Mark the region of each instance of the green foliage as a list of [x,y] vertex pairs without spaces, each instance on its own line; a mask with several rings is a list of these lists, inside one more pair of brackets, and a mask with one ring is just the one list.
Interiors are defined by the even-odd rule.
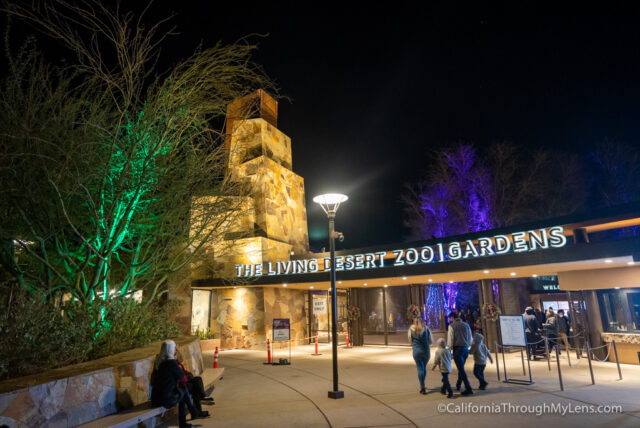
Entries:
[[240,184],[233,181],[226,166],[223,125],[227,104],[259,87],[273,88],[260,68],[250,60],[255,46],[244,43],[201,48],[163,75],[154,69],[166,32],[159,31],[159,24],[143,25],[129,13],[94,0],[76,4],[45,1],[33,6],[18,2],[7,2],[8,15],[27,20],[70,50],[76,61],[62,64],[48,61],[36,50],[32,39],[14,54],[7,41],[8,72],[0,81],[0,264],[25,289],[49,299],[66,292],[84,303],[145,289],[148,303],[167,292],[170,276],[182,274],[218,236],[223,236],[241,200],[219,196],[239,193]]
[[200,340],[204,340],[213,339],[214,337],[214,333],[210,331],[212,330],[208,327],[204,330],[200,330],[199,327],[192,333],[197,336],[198,336]]
[[[142,305],[129,298],[116,298],[105,301],[99,300],[92,303],[77,301],[62,307],[32,294],[18,292],[9,305],[5,299],[0,304],[0,369],[0,379],[23,376],[45,370],[77,363],[109,355],[145,345],[153,341],[179,336],[177,326],[168,320],[171,313],[175,311],[175,305]],[[105,321],[101,321],[103,313]]]

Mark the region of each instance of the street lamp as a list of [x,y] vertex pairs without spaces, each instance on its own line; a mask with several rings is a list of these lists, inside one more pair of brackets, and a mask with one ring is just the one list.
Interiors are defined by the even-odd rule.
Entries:
[[330,277],[331,281],[332,309],[332,345],[333,379],[333,390],[328,392],[328,397],[335,399],[344,398],[344,392],[338,390],[337,341],[337,300],[335,262],[335,236],[343,236],[335,231],[335,215],[341,203],[345,202],[349,198],[345,195],[339,194],[325,194],[314,197],[313,201],[321,206],[324,211],[327,215],[329,220],[330,263],[331,269]]

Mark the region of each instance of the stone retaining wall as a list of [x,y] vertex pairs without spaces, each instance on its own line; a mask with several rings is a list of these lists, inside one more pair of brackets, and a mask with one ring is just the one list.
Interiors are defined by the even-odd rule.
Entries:
[[[160,348],[160,341],[147,346],[93,361],[48,371],[35,375],[0,382],[0,425],[5,424],[11,427],[72,427],[129,408],[147,401],[149,393],[149,381],[155,356]],[[185,367],[196,375],[204,371],[199,339],[191,337],[183,337],[175,340],[181,353]]]

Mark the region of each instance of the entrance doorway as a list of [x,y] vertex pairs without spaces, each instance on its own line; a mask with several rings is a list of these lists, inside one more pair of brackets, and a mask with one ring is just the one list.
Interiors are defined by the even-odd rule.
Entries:
[[[327,291],[309,291],[308,295],[309,319],[309,329],[310,333],[309,337],[314,337],[317,333],[319,343],[331,343],[331,307],[332,301],[331,294]],[[338,344],[342,344],[346,343],[346,332],[348,320],[347,315],[347,290],[337,290],[337,321]]]

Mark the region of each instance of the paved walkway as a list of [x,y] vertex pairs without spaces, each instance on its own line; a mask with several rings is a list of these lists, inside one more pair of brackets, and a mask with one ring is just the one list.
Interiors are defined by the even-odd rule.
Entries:
[[[622,365],[623,380],[619,382],[615,364],[594,362],[596,385],[591,385],[586,359],[576,361],[573,353],[573,368],[562,358],[561,365],[565,390],[560,392],[555,359],[549,372],[546,361],[531,362],[535,385],[517,385],[497,382],[496,365],[488,364],[485,375],[490,384],[486,391],[477,390],[473,396],[465,397],[456,394],[454,399],[448,400],[439,393],[440,375],[429,370],[427,378],[428,395],[418,394],[418,382],[410,348],[390,347],[359,347],[339,350],[340,387],[345,393],[345,399],[333,400],[326,397],[332,385],[331,349],[329,345],[321,345],[322,356],[311,356],[312,346],[302,346],[294,349],[291,366],[268,366],[261,364],[266,358],[266,351],[228,351],[220,354],[220,365],[226,368],[224,379],[217,382],[215,391],[216,405],[207,407],[214,415],[207,419],[194,421],[194,426],[213,427],[406,427],[445,426],[452,423],[473,427],[495,427],[501,424],[529,426],[599,426],[640,427],[640,365]],[[558,414],[549,409],[557,405],[572,406],[595,405],[622,405],[622,413]],[[523,378],[520,353],[506,356],[509,376]],[[494,414],[474,412],[474,406],[484,406],[493,408]],[[477,381],[472,375],[472,358],[467,361],[467,370],[475,388]],[[534,413],[518,412],[514,406],[529,406]],[[212,354],[205,354],[205,363],[211,365]],[[286,357],[284,351],[276,351],[276,357]],[[540,416],[534,414],[540,410],[546,413]]]

